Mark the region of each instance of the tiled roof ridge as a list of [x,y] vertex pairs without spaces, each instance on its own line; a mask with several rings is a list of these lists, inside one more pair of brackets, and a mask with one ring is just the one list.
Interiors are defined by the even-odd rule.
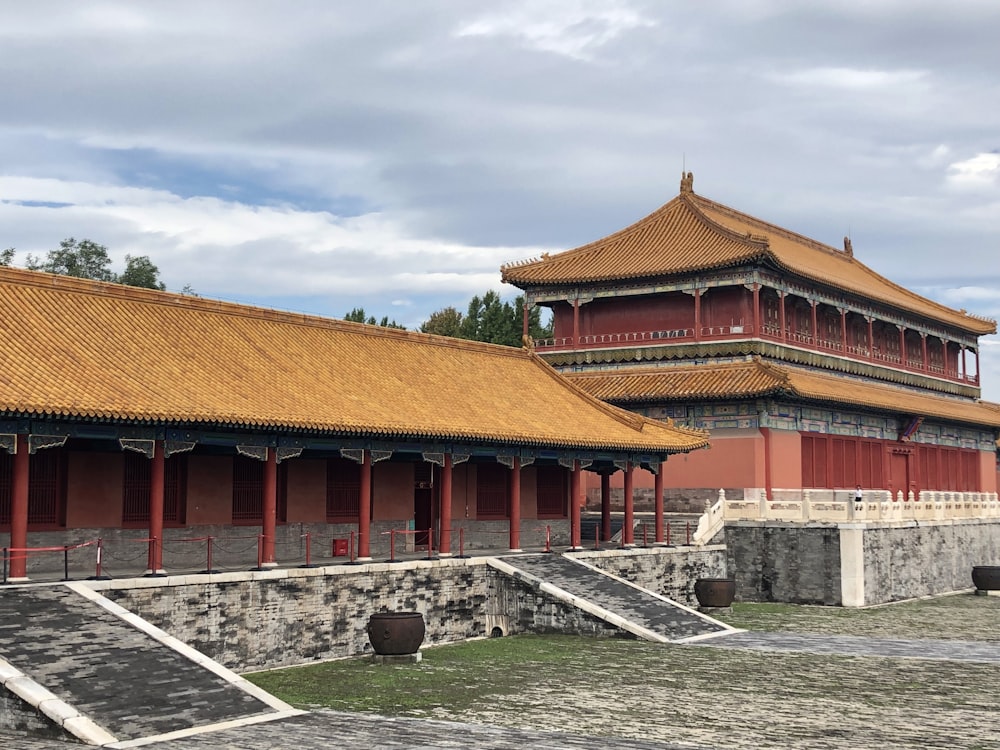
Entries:
[[648,423],[660,427],[666,426],[694,437],[702,437],[707,445],[709,435],[707,431],[691,428],[678,426],[672,421],[654,420],[639,414],[616,407],[594,396],[568,378],[564,378],[558,371],[532,350],[524,350],[529,352],[533,360],[552,378],[567,386],[582,398],[620,423],[641,432]]
[[[852,259],[848,254],[834,247],[788,229],[771,223],[723,204],[717,202],[698,194],[691,193],[691,202],[696,205],[701,204],[710,209],[729,216],[737,220],[757,225],[770,234],[780,235],[795,242],[807,245],[814,249],[832,254],[845,259]],[[763,235],[765,242],[767,235]]]
[[[840,259],[845,262],[855,264],[873,277],[890,286],[905,296],[938,309],[950,316],[960,315],[967,318],[992,325],[995,333],[997,321],[991,318],[971,314],[963,310],[958,310],[920,295],[894,282],[871,268],[851,254],[801,234],[750,215],[692,192],[690,196],[692,203],[700,203],[711,209],[740,221],[759,226],[764,230]],[[788,263],[778,255],[772,252],[772,257],[782,266],[792,271],[801,272],[789,267]]]
[[525,356],[522,348],[430,334],[302,313],[280,310],[173,292],[145,288],[6,266],[0,266],[0,284],[6,283],[64,292],[193,310],[210,313],[336,330],[349,331],[363,335],[398,339],[491,354],[520,357]]
[[713,202],[689,192],[680,194],[679,200],[687,206],[701,223],[714,232],[721,234],[739,243],[744,244],[762,251],[769,251],[769,241],[766,235],[757,235],[750,233],[740,233],[715,221],[706,215],[698,205],[698,201]]
[[623,228],[616,231],[611,234],[575,248],[558,252],[555,256],[551,256],[547,253],[543,253],[539,258],[526,261],[509,263],[501,266],[501,272],[503,280],[507,280],[507,271],[512,269],[550,262],[557,258],[561,263],[567,259],[575,259],[598,251],[604,246],[611,244],[616,240],[639,229],[644,226],[657,220],[661,215],[682,201],[681,196],[676,196],[669,201],[648,214]]

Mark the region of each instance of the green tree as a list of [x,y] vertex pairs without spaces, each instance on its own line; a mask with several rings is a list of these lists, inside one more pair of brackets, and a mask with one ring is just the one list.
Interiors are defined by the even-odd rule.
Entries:
[[71,237],[61,241],[59,250],[50,250],[44,259],[28,254],[26,261],[26,269],[109,282],[114,280],[114,275],[111,270],[111,261],[106,247],[87,239],[78,241]]
[[14,259],[15,249],[12,247],[0,251],[0,266],[10,266]]
[[449,306],[433,313],[420,327],[420,332],[453,337],[460,337],[461,330],[463,319],[463,315],[455,307]]
[[124,272],[116,278],[117,283],[133,286],[161,290],[165,290],[165,284],[159,280],[159,268],[151,262],[148,256],[138,256],[126,255],[126,267]]
[[353,309],[344,316],[344,320],[352,322],[362,323],[384,327],[405,330],[405,326],[399,324],[394,320],[390,320],[386,315],[379,321],[373,316],[368,316],[363,307]]
[[[489,290],[482,296],[476,295],[470,301],[464,316],[452,307],[435,312],[421,327],[421,331],[510,346],[522,346],[524,297],[519,295],[513,302],[503,302],[497,291]],[[529,335],[533,338],[546,338],[551,336],[551,324],[542,326],[540,308],[536,306],[529,311]]]
[[159,270],[147,256],[138,256],[126,255],[126,269],[120,276],[111,270],[111,261],[107,247],[87,239],[79,240],[71,237],[62,241],[58,250],[50,250],[44,258],[28,255],[24,267],[32,270],[160,290],[165,289],[165,285],[159,281]]

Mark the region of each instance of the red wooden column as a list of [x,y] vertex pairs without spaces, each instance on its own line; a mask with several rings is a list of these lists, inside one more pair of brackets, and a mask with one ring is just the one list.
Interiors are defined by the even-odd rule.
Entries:
[[902,367],[906,367],[907,363],[905,339],[905,326],[897,326],[900,334],[900,363]]
[[922,347],[922,368],[925,373],[929,371],[929,362],[928,353],[927,334],[925,333],[921,333]]
[[979,352],[976,348],[974,351],[975,358],[976,374],[976,383],[981,385],[981,376],[980,365]]
[[873,317],[869,316],[867,317],[868,329],[868,359],[872,361],[874,360],[874,348],[873,325]]
[[601,541],[609,541],[612,535],[611,528],[611,504],[610,473],[601,473]]
[[579,315],[580,301],[577,297],[573,302],[573,346],[576,347],[579,343]]
[[814,301],[810,301],[811,309],[812,341],[813,348],[818,348],[819,335],[818,330],[818,323],[817,314],[818,302]]
[[263,542],[262,565],[269,567],[275,566],[275,545],[277,506],[277,477],[276,448],[267,447],[263,476],[263,519],[262,528]]
[[779,309],[781,333],[781,339],[782,343],[786,343],[787,339],[786,324],[786,309],[785,302],[787,293],[783,291],[779,291],[780,306]]
[[655,543],[664,543],[664,514],[663,481],[664,462],[661,462],[654,476],[654,501],[655,533]]
[[571,549],[580,549],[581,545],[581,512],[579,500],[582,482],[582,471],[579,460],[574,460],[574,465],[571,476],[570,497],[570,521],[571,527],[570,531]]
[[529,306],[526,300],[523,305],[522,311],[523,323],[523,337],[527,337],[529,334]]
[[520,457],[514,456],[511,472],[509,494],[510,503],[509,526],[509,547],[511,551],[520,551],[521,498],[520,486],[521,474]]
[[363,452],[363,459],[360,467],[359,508],[359,525],[358,558],[364,560],[371,560],[370,542],[371,510],[371,479],[372,463],[370,450],[366,449]]
[[841,335],[842,353],[846,355],[847,353],[848,342],[846,322],[846,316],[847,310],[844,308],[840,310],[841,318]]
[[[11,521],[10,543],[11,549],[23,549],[27,547],[28,504],[29,492],[29,435],[19,433],[16,437],[16,444],[12,474]],[[26,552],[11,552],[9,580],[26,579]]]
[[760,303],[760,284],[755,283],[753,287],[753,324],[754,328],[753,335],[759,338],[761,334],[760,325],[761,316]]
[[450,544],[451,536],[453,481],[453,468],[452,457],[451,453],[445,453],[441,474],[440,515],[440,537],[438,541],[438,551],[441,556],[447,556],[451,554]]
[[968,375],[966,354],[967,350],[963,344],[961,347],[961,358],[962,380],[968,382]]
[[697,288],[694,291],[694,337],[695,341],[700,341],[701,337],[701,289]]
[[633,474],[634,468],[632,462],[628,461],[626,465],[624,479],[624,512],[623,543],[631,546],[634,542],[634,509],[633,486]]
[[164,440],[155,440],[153,446],[153,454],[150,467],[149,539],[154,540],[150,543],[147,567],[147,573],[153,575],[160,575],[165,573],[162,562],[163,548],[164,483],[165,467]]

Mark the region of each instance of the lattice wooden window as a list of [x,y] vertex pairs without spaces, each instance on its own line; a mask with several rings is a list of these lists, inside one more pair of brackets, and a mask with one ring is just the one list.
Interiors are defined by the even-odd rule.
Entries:
[[239,455],[234,457],[233,466],[232,515],[233,523],[263,523],[263,486],[264,462],[244,456]]
[[65,482],[65,452],[60,449],[49,449],[40,451],[30,456],[28,512],[28,525],[39,527],[61,526],[64,522]]
[[327,463],[327,483],[326,516],[328,522],[357,522],[359,517],[360,499],[360,476],[361,466],[357,463],[348,459],[340,458],[330,458]]
[[565,517],[567,505],[567,472],[562,466],[538,466],[536,470],[536,485],[537,513],[539,518]]
[[477,469],[477,518],[506,518],[508,514],[508,505],[509,495],[508,491],[510,470],[502,464],[478,464]]
[[123,456],[123,477],[122,490],[123,500],[122,521],[124,525],[130,525],[147,524],[150,519],[150,497],[151,467],[152,461],[144,455],[131,451],[124,451]]

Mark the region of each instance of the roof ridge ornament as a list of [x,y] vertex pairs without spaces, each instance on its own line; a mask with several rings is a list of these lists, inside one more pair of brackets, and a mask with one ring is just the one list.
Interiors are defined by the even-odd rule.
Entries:
[[693,172],[682,172],[682,175],[680,183],[680,194],[693,193]]
[[854,255],[853,250],[852,242],[850,236],[844,236],[844,250],[845,254],[851,257]]

